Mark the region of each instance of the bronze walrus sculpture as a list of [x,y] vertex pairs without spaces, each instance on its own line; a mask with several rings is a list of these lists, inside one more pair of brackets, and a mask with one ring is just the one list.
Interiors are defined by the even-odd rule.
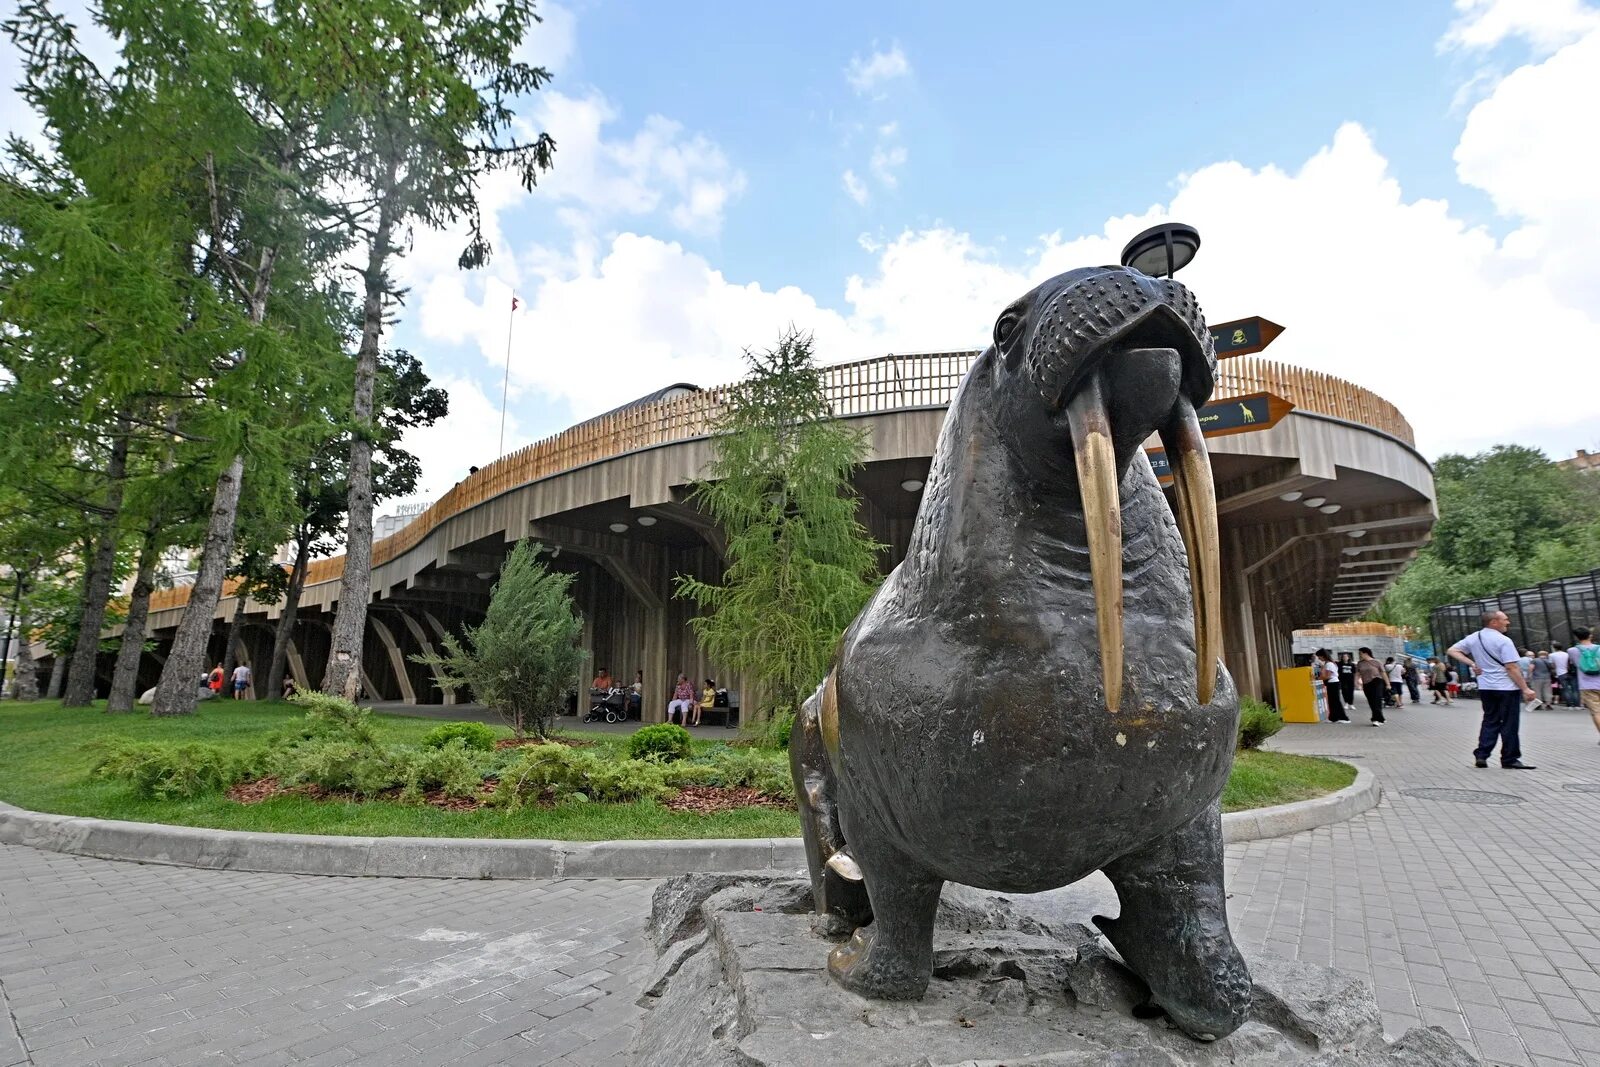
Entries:
[[[1196,411],[1213,391],[1216,355],[1199,307],[1184,285],[1126,268],[1074,270],[1044,283],[1001,313],[992,340],[957,391],[943,427],[906,557],[846,631],[831,674],[802,708],[791,739],[791,758],[818,910],[858,928],[830,957],[830,972],[845,986],[870,998],[919,999],[931,981],[933,920],[944,881],[1021,894],[1056,888],[1103,869],[1119,893],[1121,916],[1096,922],[1175,1023],[1201,1040],[1225,1036],[1246,1021],[1253,985],[1226,923],[1219,797],[1233,762],[1238,696],[1220,661],[1220,572],[1214,490]],[[1178,522],[1159,488],[1141,445],[1159,432],[1174,472]]]

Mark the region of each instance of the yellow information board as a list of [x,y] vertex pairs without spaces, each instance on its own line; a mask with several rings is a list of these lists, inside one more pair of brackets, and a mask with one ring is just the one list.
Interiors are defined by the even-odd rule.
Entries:
[[1279,711],[1285,722],[1302,723],[1315,723],[1326,719],[1326,694],[1322,686],[1313,684],[1311,667],[1279,668],[1276,673],[1276,683]]

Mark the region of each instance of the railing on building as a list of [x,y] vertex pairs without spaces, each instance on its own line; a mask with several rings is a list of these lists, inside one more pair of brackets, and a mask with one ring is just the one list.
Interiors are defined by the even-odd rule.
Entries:
[[1511,624],[1507,634],[1519,649],[1546,650],[1573,645],[1572,630],[1574,626],[1600,627],[1600,568],[1587,574],[1555,579],[1533,586],[1435,608],[1431,614],[1430,627],[1436,649],[1446,649],[1481,628],[1481,615],[1488,611],[1505,611]]
[[[446,519],[511,490],[571,469],[641,449],[713,435],[721,425],[731,386],[721,386],[628,408],[594,418],[497,459],[457,484],[405,528],[373,544],[373,566],[384,564],[413,548]],[[884,356],[822,369],[823,392],[835,416],[850,417],[900,410],[947,406],[979,351]],[[1394,405],[1363,388],[1322,373],[1254,357],[1238,357],[1219,362],[1215,398],[1270,392],[1289,400],[1300,410],[1330,416],[1374,429],[1413,445],[1412,429]],[[343,574],[344,556],[313,560],[306,575],[308,586],[334,580]],[[169,589],[152,593],[151,610],[175,609],[188,601],[188,589]]]

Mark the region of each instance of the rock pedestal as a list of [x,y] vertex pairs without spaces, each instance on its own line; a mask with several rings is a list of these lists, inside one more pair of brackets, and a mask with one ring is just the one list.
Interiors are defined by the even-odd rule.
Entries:
[[722,874],[671,878],[656,891],[650,925],[659,960],[640,1002],[649,1008],[630,1050],[631,1062],[659,1067],[916,1065],[1187,1067],[1203,1065],[1306,1065],[1310,1067],[1470,1067],[1478,1062],[1440,1028],[1414,1028],[1392,1044],[1383,1039],[1377,1003],[1369,987],[1338,972],[1259,954],[1248,961],[1257,987],[1252,1020],[1226,1039],[1204,1045],[1172,1027],[1146,1003],[1146,989],[1096,933],[1079,923],[1032,914],[1014,899],[948,885],[939,911],[934,978],[924,1000],[908,1003],[871,1001],[847,992],[829,978],[825,963],[833,942],[816,931],[806,879]]

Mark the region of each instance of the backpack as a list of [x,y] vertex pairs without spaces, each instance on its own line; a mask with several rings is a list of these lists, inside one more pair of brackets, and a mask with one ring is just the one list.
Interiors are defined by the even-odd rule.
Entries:
[[1578,654],[1578,667],[1580,672],[1587,675],[1600,675],[1600,646],[1591,644],[1578,646],[1576,650]]

